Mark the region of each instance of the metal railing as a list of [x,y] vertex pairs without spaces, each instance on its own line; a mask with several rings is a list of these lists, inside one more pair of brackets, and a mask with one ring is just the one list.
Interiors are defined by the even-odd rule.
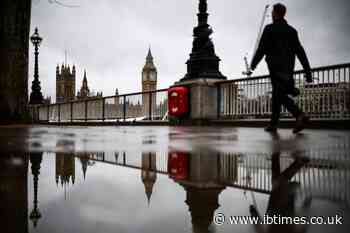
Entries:
[[167,102],[167,89],[166,89],[147,92],[141,92],[122,95],[94,98],[87,98],[87,99],[55,104],[31,106],[30,111],[32,118],[35,122],[86,122],[90,121],[103,122],[114,122],[121,121],[125,122],[146,121],[153,121],[157,120],[162,121],[167,120],[168,105]]
[[[91,121],[104,122],[123,121],[125,122],[167,120],[168,107],[167,92],[168,88],[149,92],[141,92],[115,96],[103,97],[47,105],[31,106],[30,111],[32,117],[35,122],[85,122]],[[350,120],[350,63],[342,64],[312,69],[312,74],[314,79],[313,83],[309,84],[304,81],[304,71],[296,71],[294,75],[296,87],[300,89],[300,95],[295,99],[300,108],[313,119]],[[216,82],[218,93],[218,109],[217,111],[218,119],[265,119],[270,117],[272,108],[272,88],[269,75]],[[282,108],[281,118],[292,118],[291,114],[287,112],[285,108]]]
[[[304,81],[304,71],[295,71],[294,76],[296,86],[300,91],[300,95],[295,99],[300,108],[305,112],[313,119],[350,119],[350,63],[345,64],[336,65],[312,69],[312,74],[314,79],[313,83],[309,84]],[[272,88],[269,76],[264,76],[255,77],[232,80],[217,82],[218,90],[218,118],[243,119],[252,119],[267,118],[270,116],[272,107],[271,102],[272,94],[271,92]],[[291,116],[284,107],[281,114],[281,118],[290,118]]]
[[[349,144],[345,141],[343,144],[330,146],[314,150],[307,151],[301,154],[310,160],[302,166],[290,180],[299,184],[301,188],[298,193],[300,196],[307,197],[313,196],[318,197],[324,197],[331,200],[344,202],[350,206],[350,196],[347,181],[350,177],[350,164],[348,160],[349,153],[347,152],[349,148]],[[271,155],[265,153],[257,154],[232,154],[228,153],[220,156],[220,183],[226,186],[232,187],[264,193],[269,193],[273,190],[272,181],[272,166]],[[282,152],[279,161],[282,171],[291,165],[295,159],[289,152]]]
[[[299,155],[310,160],[301,166],[289,180],[300,185],[298,192],[299,197],[317,197],[344,203],[348,206],[350,205],[349,178],[350,180],[349,146],[348,138],[336,144],[328,145],[306,151]],[[204,165],[207,170],[201,174],[218,174],[208,181],[229,187],[269,194],[273,190],[272,181],[272,158],[271,154],[263,153],[252,153],[248,154],[244,153],[220,153],[217,158],[219,162],[214,166],[209,167]],[[169,175],[169,153],[164,152],[155,152],[138,154],[122,152],[111,152],[91,153],[87,156],[89,160],[99,162],[140,170],[145,170],[165,175]],[[295,161],[296,157],[290,152],[285,151],[281,153],[278,160],[282,171],[288,168]],[[190,169],[198,169],[193,166],[189,166],[187,173],[190,175],[185,179],[192,180]],[[185,153],[189,162],[194,154]],[[82,156],[77,153],[76,157]]]

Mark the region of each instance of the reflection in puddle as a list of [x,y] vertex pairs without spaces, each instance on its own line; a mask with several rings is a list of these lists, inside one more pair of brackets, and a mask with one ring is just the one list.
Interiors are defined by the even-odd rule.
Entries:
[[[298,148],[292,149],[272,143],[272,153],[227,152],[218,151],[209,144],[196,145],[189,151],[169,147],[169,151],[143,151],[139,153],[131,153],[123,150],[112,152],[77,152],[75,142],[57,140],[56,146],[60,152],[36,152],[4,153],[0,157],[0,197],[1,203],[0,216],[2,220],[1,232],[150,232],[295,232],[344,232],[348,224],[350,200],[350,176],[349,145],[338,138],[341,143],[332,143],[308,150]],[[266,214],[290,217],[322,215],[330,216],[341,215],[345,220],[344,225],[260,225],[235,225],[225,224],[221,226],[213,224],[214,215],[220,213],[237,216],[252,216],[262,220]]]

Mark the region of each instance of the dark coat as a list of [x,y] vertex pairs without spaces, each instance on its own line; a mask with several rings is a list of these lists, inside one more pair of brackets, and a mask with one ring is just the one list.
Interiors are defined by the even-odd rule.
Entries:
[[266,56],[265,60],[266,60],[270,74],[272,83],[274,85],[278,85],[283,86],[286,90],[286,92],[290,92],[294,87],[294,82],[293,75],[295,64],[295,57],[297,56],[307,74],[307,79],[311,78],[310,66],[304,49],[299,40],[297,31],[292,27],[283,19],[276,21],[273,23],[266,26],[264,30],[257,50],[252,60],[251,67],[254,70],[263,57]]

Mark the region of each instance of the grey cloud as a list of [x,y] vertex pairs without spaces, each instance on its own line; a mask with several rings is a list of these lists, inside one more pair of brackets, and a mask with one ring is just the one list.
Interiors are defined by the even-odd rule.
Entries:
[[[55,65],[64,62],[64,49],[68,50],[68,63],[77,65],[77,89],[81,84],[83,69],[87,69],[89,86],[96,91],[103,91],[106,96],[114,93],[115,88],[119,88],[121,93],[141,91],[141,69],[144,64],[149,44],[151,44],[155,62],[159,72],[158,79],[159,87],[166,87],[183,77],[186,71],[185,63],[191,50],[192,40],[192,30],[196,23],[196,17],[198,0],[102,0],[98,1],[66,0],[60,0],[65,3],[80,4],[80,8],[65,8],[42,0],[33,2],[32,13],[32,31],[36,25],[44,39],[40,52],[40,75],[44,94],[55,96]],[[350,62],[350,35],[348,13],[350,9],[348,0],[282,0],[288,7],[287,18],[290,24],[299,30],[300,37],[309,56],[312,66],[319,66]],[[263,10],[265,4],[276,2],[256,0],[235,1],[231,0],[208,0],[209,22],[214,30],[213,38],[218,56],[222,59],[221,66],[222,73],[231,79],[241,77],[241,72],[244,68],[243,57],[247,52],[251,56]],[[256,74],[266,73],[266,64],[261,63]],[[30,78],[32,80],[33,58],[31,49]],[[268,17],[267,22],[272,19]]]

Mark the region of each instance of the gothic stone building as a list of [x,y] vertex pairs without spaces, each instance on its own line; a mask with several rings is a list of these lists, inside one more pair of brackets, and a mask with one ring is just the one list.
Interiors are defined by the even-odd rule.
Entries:
[[90,96],[90,90],[88,86],[86,74],[86,72],[84,69],[84,75],[82,85],[80,90],[77,95],[77,98],[80,99],[84,99]]
[[76,72],[75,67],[73,64],[72,70],[73,71],[71,71],[69,66],[65,65],[62,65],[60,70],[58,65],[56,68],[56,103],[61,103],[71,101],[75,99],[75,86]]
[[77,99],[83,100],[85,99],[98,98],[102,97],[102,92],[97,92],[96,95],[92,92],[90,90],[88,86],[87,75],[86,77],[86,72],[84,69],[84,75],[81,88],[77,95]]
[[76,96],[76,69],[74,64],[71,71],[70,67],[65,65],[61,65],[61,71],[58,65],[56,68],[56,103],[62,103],[72,101],[77,99],[82,100],[92,98],[97,98],[102,97],[102,92],[98,92],[95,94],[91,92],[88,86],[87,76],[86,75],[86,71],[84,71],[84,75],[82,85],[79,91]]

